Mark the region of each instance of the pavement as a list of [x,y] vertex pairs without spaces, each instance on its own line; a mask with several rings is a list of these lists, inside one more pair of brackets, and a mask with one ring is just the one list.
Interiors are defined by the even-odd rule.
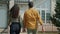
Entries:
[[[45,25],[44,26],[44,31],[57,31],[57,27],[53,26],[49,24]],[[42,26],[38,25],[38,31],[42,31]],[[9,32],[9,26],[8,29],[7,28],[4,32]],[[25,32],[23,33],[22,31],[20,34],[28,34]],[[5,29],[0,29],[0,32],[1,32]],[[3,33],[4,34],[6,34],[4,33]],[[6,33],[7,34],[9,33]],[[1,33],[0,33],[0,34],[1,34]]]
[[[22,34],[28,34],[26,32],[24,33],[19,33]],[[0,33],[1,34],[10,34],[8,33]]]

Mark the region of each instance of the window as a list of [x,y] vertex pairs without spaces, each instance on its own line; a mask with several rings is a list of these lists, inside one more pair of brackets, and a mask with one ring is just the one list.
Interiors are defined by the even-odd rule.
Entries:
[[50,1],[52,0],[48,0],[46,1],[45,1],[39,5],[38,4],[38,8],[40,8],[42,20],[45,22],[43,23],[50,23],[50,18],[51,10],[50,12],[51,8]]
[[46,11],[42,10],[42,19],[45,20],[45,12]]

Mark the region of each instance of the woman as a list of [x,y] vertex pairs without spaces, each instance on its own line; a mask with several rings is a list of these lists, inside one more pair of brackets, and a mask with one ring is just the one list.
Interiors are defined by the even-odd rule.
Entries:
[[20,16],[19,18],[19,7],[15,4],[11,9],[10,11],[11,19],[10,31],[10,34],[19,34],[21,29],[21,26],[19,20]]

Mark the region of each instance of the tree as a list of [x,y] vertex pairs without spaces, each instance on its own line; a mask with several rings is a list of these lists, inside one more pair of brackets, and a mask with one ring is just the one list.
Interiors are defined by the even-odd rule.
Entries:
[[[60,0],[56,0],[56,4],[55,11],[56,14],[53,15],[53,17],[51,17],[51,20],[53,24],[57,27],[60,27]],[[60,31],[60,28],[59,29]]]
[[59,3],[60,0],[56,0],[56,4],[55,11],[56,14],[53,15],[53,21],[55,22],[52,22],[55,26],[60,27],[60,1]]

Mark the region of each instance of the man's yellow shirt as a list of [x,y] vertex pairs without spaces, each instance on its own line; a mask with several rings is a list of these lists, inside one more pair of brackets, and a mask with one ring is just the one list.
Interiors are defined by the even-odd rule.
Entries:
[[39,22],[42,26],[42,22],[43,23],[41,18],[37,10],[33,8],[29,8],[31,9],[26,10],[24,14],[24,27],[32,29],[36,29],[38,24],[37,21],[39,21]]

